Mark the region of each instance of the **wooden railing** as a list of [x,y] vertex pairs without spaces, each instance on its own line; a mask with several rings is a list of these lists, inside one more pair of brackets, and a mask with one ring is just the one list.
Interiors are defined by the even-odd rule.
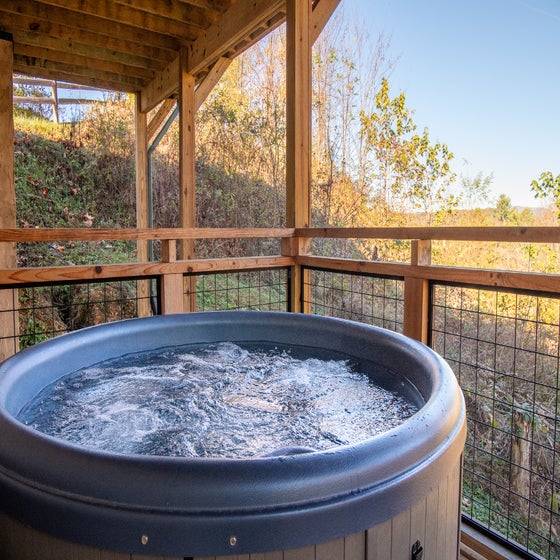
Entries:
[[[312,269],[328,270],[334,273],[399,278],[404,287],[403,332],[426,343],[432,343],[433,300],[433,286],[459,286],[473,291],[488,290],[498,293],[530,294],[537,298],[560,299],[560,274],[552,274],[449,266],[432,264],[432,241],[453,241],[491,243],[560,244],[560,227],[508,227],[502,228],[312,228],[305,229],[271,228],[241,229],[234,228],[216,229],[194,228],[182,229],[0,229],[0,243],[24,243],[81,241],[135,241],[158,240],[162,243],[161,259],[155,262],[137,262],[68,266],[0,269],[0,293],[28,285],[113,279],[128,279],[159,278],[161,291],[161,313],[179,312],[186,309],[184,275],[216,273],[286,267],[293,269],[290,310],[310,311],[311,287],[306,290],[305,278]],[[310,253],[313,239],[334,239],[403,240],[410,241],[410,255],[406,262],[400,263],[325,257]],[[177,260],[177,244],[184,240],[223,239],[228,238],[272,238],[281,240],[281,250],[279,255]],[[560,530],[560,517],[552,505],[560,500],[560,495],[555,494],[560,484],[557,472],[549,482],[553,488],[548,507],[542,506],[550,517],[550,533],[544,540],[549,548],[549,558],[556,558],[560,551],[554,532]],[[520,438],[515,434],[507,435],[526,447],[537,446],[540,454],[551,453],[553,462],[560,458],[555,449],[560,449],[560,431],[557,417],[543,415],[538,420],[556,426],[550,450],[542,442]],[[527,502],[533,508],[542,507],[532,499],[515,493],[514,499]],[[507,402],[495,406],[510,406],[512,419],[528,410],[518,410]],[[466,397],[476,400],[477,394],[469,387],[466,391]],[[495,419],[490,418],[484,429],[493,430]],[[3,302],[0,296],[0,312],[10,311]],[[522,419],[529,428],[531,421]],[[530,544],[523,544],[526,549],[531,550]],[[553,386],[550,391],[560,390]]]
[[[432,228],[315,228],[299,229],[277,228],[91,229],[76,228],[44,229],[0,229],[0,242],[15,243],[118,240],[123,241],[161,240],[162,244],[162,260],[155,262],[145,262],[68,266],[0,269],[0,286],[13,287],[26,283],[114,279],[131,277],[162,276],[164,313],[183,311],[180,276],[185,273],[210,272],[289,266],[297,269],[302,266],[324,266],[345,272],[366,272],[383,275],[401,276],[405,278],[404,333],[427,343],[428,329],[428,285],[430,281],[450,282],[498,288],[560,293],[560,276],[510,271],[436,266],[431,264],[431,242],[437,240],[455,241],[560,244],[560,227]],[[410,262],[399,263],[331,258],[302,253],[301,247],[309,247],[307,241],[318,238],[373,239],[412,240]],[[219,239],[225,238],[278,238],[282,240],[282,255],[234,258],[177,260],[175,248],[177,242],[196,239]],[[301,283],[297,273],[293,275],[297,283],[293,288],[291,309],[305,311],[302,305]]]

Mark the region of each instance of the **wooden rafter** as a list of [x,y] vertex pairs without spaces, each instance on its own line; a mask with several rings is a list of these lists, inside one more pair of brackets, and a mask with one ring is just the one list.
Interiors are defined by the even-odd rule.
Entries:
[[[176,81],[179,51],[186,48],[188,53],[188,70],[199,84],[210,72],[215,63],[222,57],[232,58],[253,44],[285,20],[285,0],[148,0],[1,0],[0,5],[0,34],[13,40],[13,72],[41,78],[62,80],[77,84],[118,91],[143,92],[144,110],[154,107],[169,95],[170,87],[174,96],[179,91]],[[169,81],[168,76],[173,76],[173,85]],[[319,0],[328,3],[334,0]]]

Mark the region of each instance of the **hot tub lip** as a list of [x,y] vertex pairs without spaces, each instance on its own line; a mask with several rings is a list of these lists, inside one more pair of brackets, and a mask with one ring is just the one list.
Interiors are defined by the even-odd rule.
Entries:
[[[0,486],[10,487],[12,494],[25,491],[48,503],[70,496],[89,510],[127,509],[152,515],[160,509],[189,519],[228,513],[241,520],[253,516],[280,516],[288,512],[296,517],[313,516],[313,510],[337,509],[343,504],[367,499],[400,479],[404,479],[403,488],[408,487],[423,465],[440,461],[444,455],[460,455],[464,441],[464,403],[454,379],[450,379],[448,366],[430,349],[402,335],[350,321],[316,316],[276,312],[242,312],[234,311],[172,315],[120,321],[67,334],[24,351],[0,365],[0,424],[7,436],[0,443]],[[20,361],[38,361],[37,348],[50,350],[58,344],[66,346],[89,335],[101,336],[103,328],[109,332],[141,322],[147,328],[162,323],[170,328],[183,324],[187,317],[189,323],[199,320],[210,322],[229,320],[254,322],[295,320],[312,324],[327,324],[337,329],[354,329],[383,337],[395,344],[403,345],[413,354],[418,353],[430,362],[438,392],[433,391],[423,407],[400,426],[360,443],[309,454],[248,459],[186,458],[117,454],[82,447],[39,433],[20,422],[3,407],[10,392],[4,393],[3,382],[10,383],[9,368]],[[157,492],[140,493],[156,481],[161,486],[170,473],[183,483],[178,495],[156,496]],[[37,459],[31,465],[21,450],[10,453],[9,444],[18,441],[35,446]],[[48,463],[69,460],[74,466],[60,475]],[[220,502],[224,476],[235,491],[227,500]],[[102,480],[115,468],[115,462],[125,470],[105,485]],[[99,479],[99,486],[93,487],[83,475],[85,467]],[[453,406],[443,414],[442,390],[446,400],[454,399]],[[438,428],[427,436],[426,424]],[[196,489],[211,484],[213,491]],[[145,547],[138,547],[130,552],[145,552]],[[372,464],[371,454],[378,455]]]

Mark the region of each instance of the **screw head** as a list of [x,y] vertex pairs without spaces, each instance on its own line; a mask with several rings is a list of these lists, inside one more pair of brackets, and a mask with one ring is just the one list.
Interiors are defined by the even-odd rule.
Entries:
[[231,536],[229,540],[229,543],[231,547],[232,547],[236,546],[237,542],[237,537],[235,536]]
[[141,544],[143,545],[147,545],[148,541],[149,540],[147,535],[142,535],[141,540]]

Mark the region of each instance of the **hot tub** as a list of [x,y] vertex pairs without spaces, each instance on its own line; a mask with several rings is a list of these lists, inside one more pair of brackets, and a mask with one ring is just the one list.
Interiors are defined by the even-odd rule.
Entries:
[[[301,549],[313,557],[390,559],[457,558],[460,512],[461,459],[465,438],[464,402],[453,373],[440,357],[424,345],[393,332],[353,322],[304,314],[256,312],[209,312],[153,317],[106,324],[64,335],[26,350],[5,361],[0,367],[0,545],[7,559],[30,559],[46,547],[57,552],[56,559],[90,558],[92,554],[114,558],[114,553],[185,557],[256,553]],[[285,344],[313,353],[327,350],[351,356],[368,375],[381,370],[393,378],[393,386],[413,384],[423,402],[417,412],[397,427],[359,443],[316,452],[283,454],[247,459],[213,459],[116,454],[78,446],[34,430],[15,419],[21,408],[51,382],[84,366],[131,353],[175,345],[221,342]]]

